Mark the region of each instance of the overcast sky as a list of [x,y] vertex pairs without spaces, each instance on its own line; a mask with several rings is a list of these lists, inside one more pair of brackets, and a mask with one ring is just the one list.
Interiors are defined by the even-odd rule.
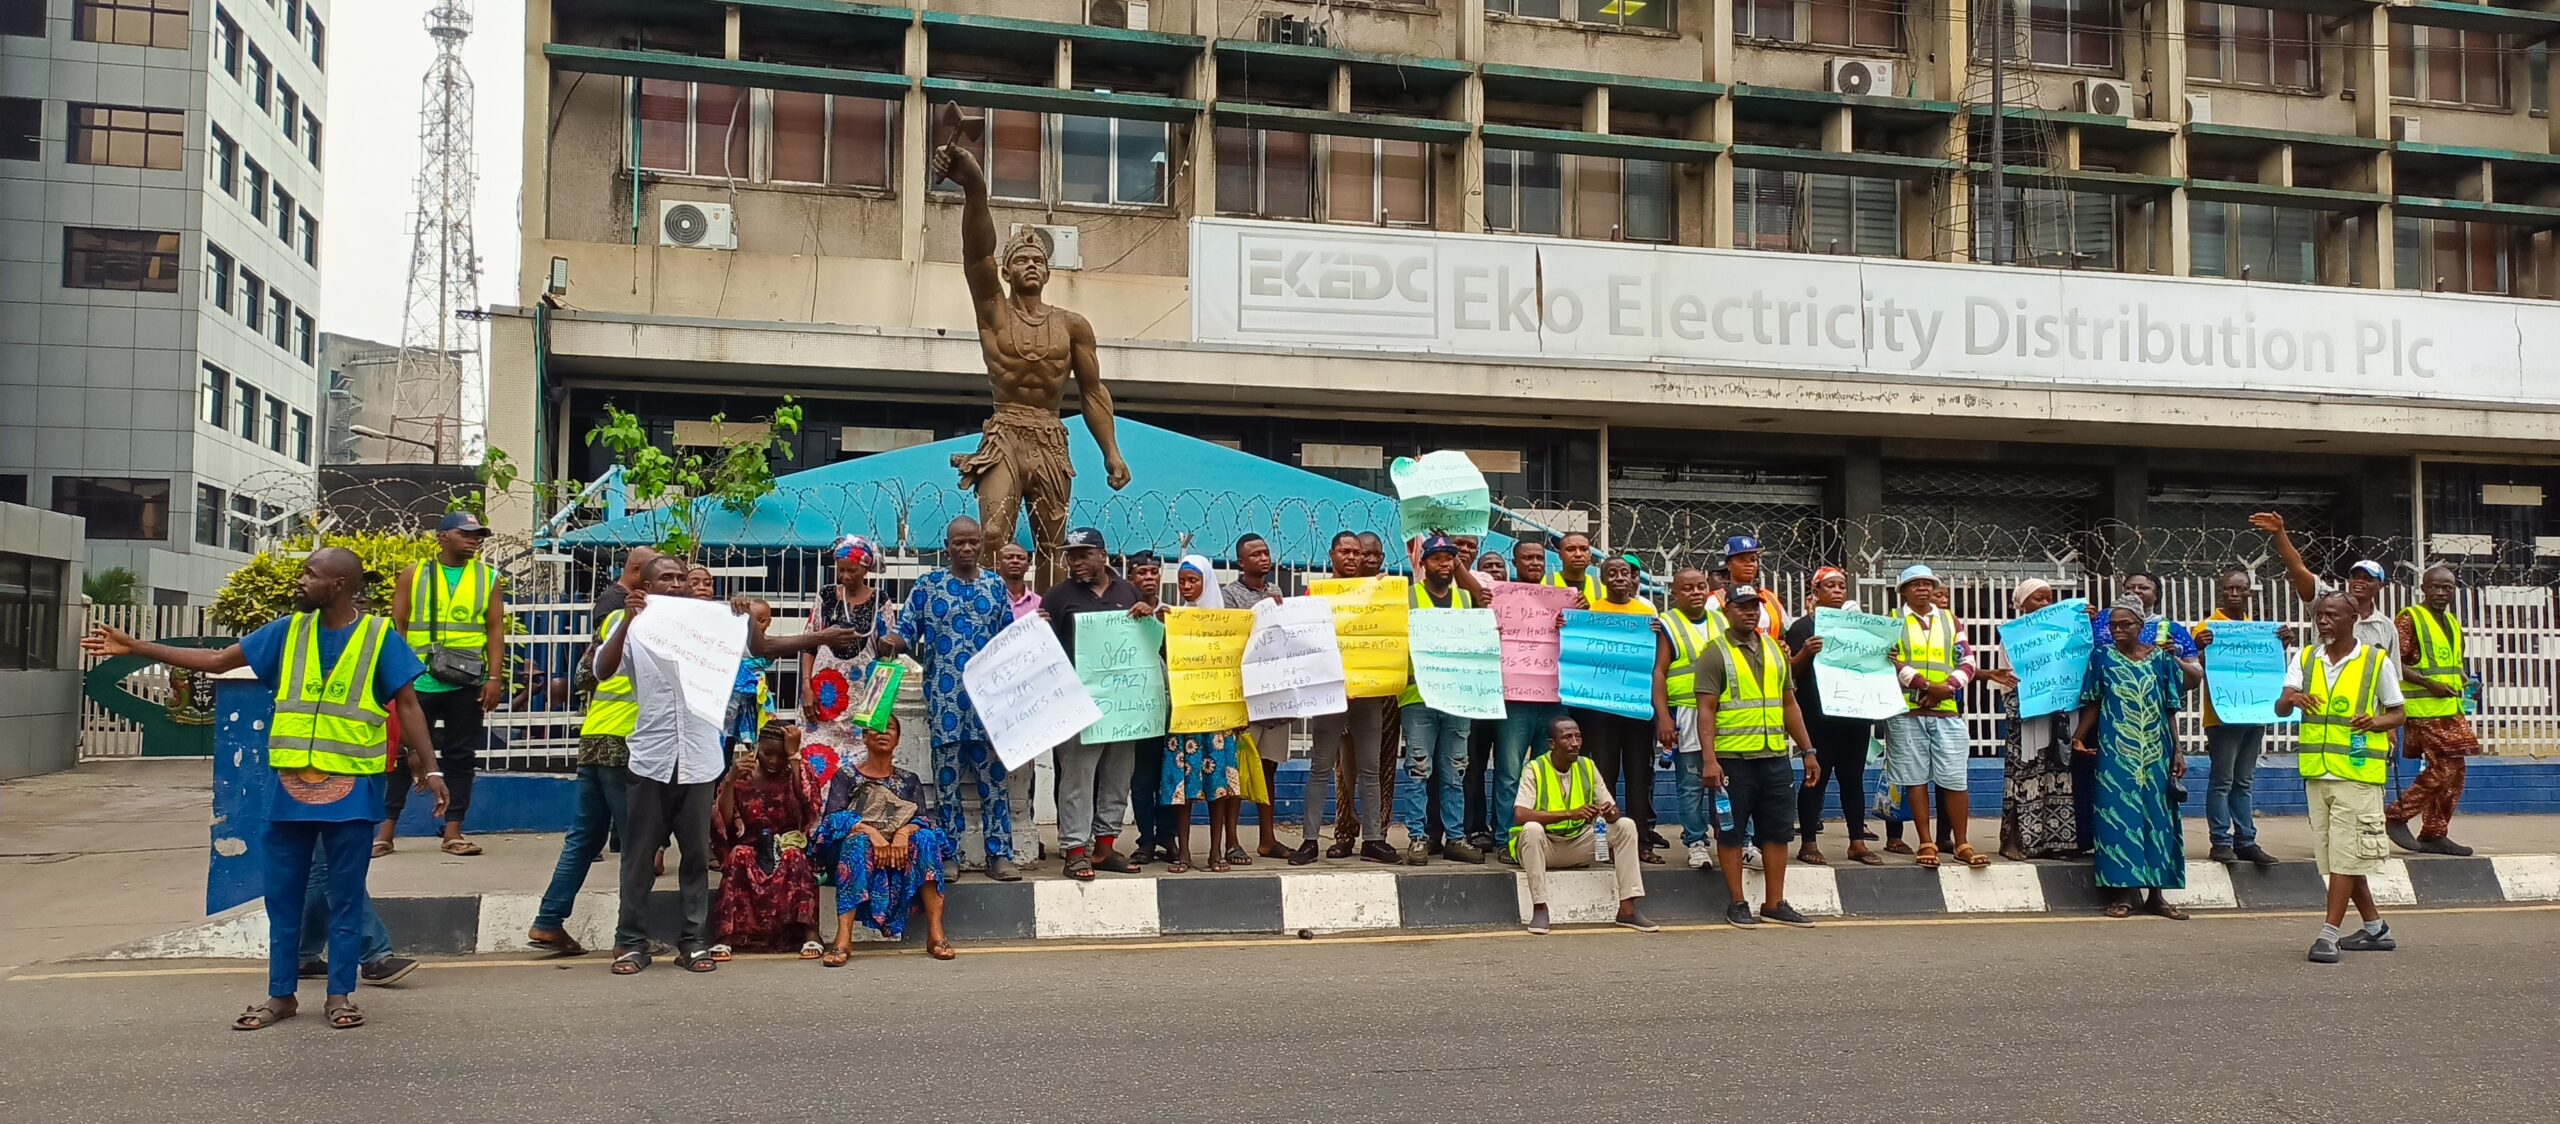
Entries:
[[[413,246],[421,83],[435,52],[423,24],[429,0],[340,0],[331,6],[323,267],[322,329],[392,344],[400,343],[407,273]],[[465,64],[476,88],[475,141],[479,182],[475,203],[475,244],[482,261],[480,288],[483,303],[512,303],[518,256],[523,66],[521,4],[502,0],[477,0],[477,21],[464,49]]]

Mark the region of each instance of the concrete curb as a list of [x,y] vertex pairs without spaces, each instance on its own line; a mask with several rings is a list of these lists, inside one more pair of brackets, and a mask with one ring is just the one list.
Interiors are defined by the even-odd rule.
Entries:
[[[1271,875],[1112,877],[1086,884],[1051,878],[1004,884],[964,878],[951,892],[945,926],[955,941],[1025,940],[1506,928],[1522,924],[1529,908],[1524,877],[1508,868],[1432,867],[1401,870],[1330,863],[1315,870]],[[2087,863],[1997,863],[1980,871],[1947,866],[1934,873],[1911,865],[1790,867],[1789,900],[1810,917],[1874,917],[2096,911],[2103,903]],[[2393,860],[2373,880],[2374,895],[2384,905],[2452,906],[2560,901],[2560,853]],[[535,895],[489,894],[434,897],[377,897],[376,905],[404,955],[451,955],[527,951],[521,939],[539,902]],[[2304,913],[2324,903],[2323,882],[2310,862],[2285,862],[2269,868],[2189,861],[2186,887],[2171,898],[2187,908]],[[263,907],[255,902],[176,931],[95,954],[92,959],[263,959],[267,940]],[[1648,869],[1646,910],[1659,922],[1719,922],[1729,902],[1720,878],[1674,866]],[[1604,869],[1553,873],[1550,908],[1558,924],[1605,924],[1616,912],[1610,877]],[[617,896],[594,892],[579,897],[568,927],[589,948],[609,948]],[[677,895],[660,889],[650,902],[652,932],[671,933],[677,928]],[[1748,872],[1745,891],[1757,899],[1762,876]]]

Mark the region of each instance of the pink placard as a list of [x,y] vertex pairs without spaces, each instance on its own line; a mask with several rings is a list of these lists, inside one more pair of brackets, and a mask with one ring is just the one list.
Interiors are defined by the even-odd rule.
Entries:
[[1500,635],[1504,697],[1514,702],[1559,702],[1558,670],[1560,613],[1573,607],[1576,590],[1513,582],[1493,583],[1491,605]]

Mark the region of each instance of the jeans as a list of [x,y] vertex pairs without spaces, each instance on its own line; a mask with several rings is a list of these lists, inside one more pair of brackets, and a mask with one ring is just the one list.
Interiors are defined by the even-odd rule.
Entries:
[[[324,959],[330,934],[327,889],[329,867],[326,854],[315,852],[311,872],[307,881],[298,959],[305,961]],[[390,956],[393,950],[392,938],[373,906],[368,893],[364,897],[362,916],[363,945],[359,964],[372,964]]]
[[269,997],[282,998],[296,995],[305,910],[314,862],[324,856],[329,867],[324,886],[328,907],[328,995],[354,995],[365,942],[364,918],[369,902],[365,888],[376,824],[365,819],[332,822],[269,821],[261,845],[264,855],[264,887],[269,933]]
[[1506,701],[1506,715],[1494,728],[1493,786],[1489,798],[1487,817],[1490,831],[1498,839],[1507,838],[1513,823],[1516,790],[1528,759],[1546,751],[1553,719],[1564,712],[1560,703]]
[[1312,745],[1304,791],[1303,824],[1305,841],[1320,840],[1328,799],[1333,795],[1340,741],[1348,731],[1353,749],[1352,766],[1355,772],[1355,808],[1335,808],[1336,820],[1356,820],[1366,841],[1384,842],[1386,817],[1381,806],[1381,788],[1377,780],[1387,717],[1394,704],[1392,698],[1351,699],[1346,713],[1321,716],[1309,720]]
[[632,777],[623,766],[580,766],[577,773],[578,803],[550,882],[542,898],[532,928],[558,932],[573,911],[575,895],[582,888],[596,859],[602,854],[608,837],[627,834],[627,800]]
[[[474,687],[438,692],[416,691],[422,714],[430,728],[428,736],[437,760],[437,768],[444,772],[450,799],[442,823],[457,825],[463,823],[470,801],[478,754],[486,743],[485,715],[480,706],[480,691]],[[396,824],[404,810],[413,787],[396,776],[388,787],[385,817]]]
[[1136,847],[1172,847],[1176,842],[1173,838],[1173,817],[1161,802],[1162,782],[1167,757],[1164,738],[1148,738],[1134,743],[1134,764],[1131,783],[1130,810],[1138,831]]
[[2257,833],[2252,813],[2253,788],[2266,731],[2265,726],[2222,724],[2205,729],[2205,743],[2210,762],[2206,809],[2212,846],[2247,846],[2255,844]]
[[717,782],[673,783],[633,774],[627,796],[627,826],[621,858],[619,911],[614,944],[618,950],[646,949],[648,943],[647,906],[656,881],[655,854],[673,836],[680,853],[678,870],[681,923],[675,946],[681,952],[694,952],[707,945],[710,903],[709,866]]
[[1438,835],[1462,838],[1461,778],[1471,721],[1414,702],[1401,708],[1405,765],[1409,781],[1396,788],[1395,814],[1413,840],[1421,841],[1433,834],[1426,818],[1431,790],[1438,790]]
[[1089,746],[1072,739],[1056,748],[1058,829],[1061,847],[1070,852],[1091,847],[1099,836],[1116,834],[1127,813],[1136,743],[1123,741]]

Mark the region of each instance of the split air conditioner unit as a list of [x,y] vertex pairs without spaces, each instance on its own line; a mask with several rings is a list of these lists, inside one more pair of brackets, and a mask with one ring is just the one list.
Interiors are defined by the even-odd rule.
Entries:
[[2210,96],[2202,94],[2185,94],[2189,123],[2212,123],[2212,105]]
[[1890,96],[1894,93],[1894,65],[1890,62],[1858,57],[1834,57],[1825,62],[1825,91],[1841,94]]
[[736,250],[734,212],[728,204],[669,200],[660,202],[660,246],[665,247],[718,250]]
[[2134,93],[2130,84],[2120,81],[2090,78],[2078,80],[2077,87],[2079,112],[2099,115],[2129,117],[2133,114]]
[[1007,236],[1008,241],[1021,237],[1027,231],[1049,251],[1050,262],[1052,270],[1081,270],[1081,260],[1078,227],[1069,225],[1027,224],[1015,223],[1010,225]]
[[1090,26],[1146,31],[1149,27],[1149,0],[1087,0],[1087,21]]

